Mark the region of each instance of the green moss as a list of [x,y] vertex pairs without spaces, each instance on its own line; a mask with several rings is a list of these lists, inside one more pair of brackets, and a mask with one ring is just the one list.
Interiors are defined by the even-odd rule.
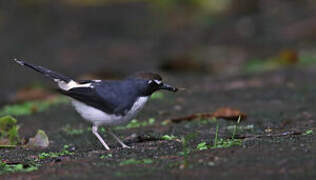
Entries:
[[38,170],[38,166],[36,165],[30,164],[32,165],[15,164],[6,164],[4,161],[3,163],[0,159],[0,175],[7,174],[7,173],[24,172],[29,172],[33,171]]
[[[0,146],[3,145],[7,146],[8,145],[16,145],[19,141],[19,132],[18,134],[19,127],[17,124],[17,120],[11,116],[5,116],[0,118]],[[3,144],[1,144],[1,143],[2,142],[7,142]]]
[[46,110],[52,106],[64,103],[68,103],[69,102],[68,98],[61,96],[53,99],[45,100],[30,101],[19,104],[9,105],[4,106],[1,110],[0,108],[0,116],[7,115],[21,116],[22,115],[29,115],[37,112],[41,112]]
[[161,139],[166,140],[174,140],[178,138],[172,135],[165,135],[161,137]]
[[208,147],[206,143],[207,142],[202,142],[198,144],[197,147],[198,150],[204,150],[208,149]]
[[38,157],[39,160],[50,158],[56,158],[62,156],[67,156],[75,154],[73,153],[75,152],[71,152],[68,150],[69,146],[70,145],[64,145],[63,149],[59,152],[44,152],[39,154]]
[[218,141],[210,148],[228,148],[234,146],[241,146],[242,144],[242,140],[240,139],[218,139]]
[[313,134],[313,130],[311,128],[310,130],[306,130],[303,134],[304,135],[309,135]]
[[198,144],[196,148],[201,151],[202,150],[212,149],[219,148],[229,148],[233,146],[241,146],[242,144],[242,140],[240,139],[218,139],[215,145],[214,143],[213,146],[207,145],[207,143],[206,142],[202,142]]
[[219,138],[219,122],[217,119],[216,124],[216,131],[214,139],[214,142],[212,146],[208,145],[207,144],[206,142],[202,142],[198,144],[196,148],[199,150],[205,150],[211,148],[228,148],[234,146],[241,146],[242,144],[242,140],[240,139],[235,139],[235,136],[237,132],[239,129],[239,125],[241,120],[241,116],[240,115],[236,124],[230,128],[231,130],[232,128],[233,132],[232,138],[228,139],[225,139]]
[[101,154],[100,159],[111,158],[114,156],[112,154],[108,154],[106,155],[102,155]]

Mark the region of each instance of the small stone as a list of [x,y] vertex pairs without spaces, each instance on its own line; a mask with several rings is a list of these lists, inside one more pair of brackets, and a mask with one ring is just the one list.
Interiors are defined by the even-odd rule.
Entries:
[[27,146],[30,147],[34,147],[47,148],[49,146],[49,142],[48,137],[45,132],[46,131],[40,130],[38,130],[36,135],[32,138],[30,138],[28,143]]

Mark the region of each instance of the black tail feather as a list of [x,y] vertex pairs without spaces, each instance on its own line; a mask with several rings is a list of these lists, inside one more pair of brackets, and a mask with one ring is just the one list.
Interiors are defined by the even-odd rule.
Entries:
[[34,70],[43,74],[47,77],[48,77],[53,80],[55,80],[53,81],[59,80],[63,81],[67,83],[72,80],[72,79],[63,75],[48,69],[41,66],[34,65],[19,59],[18,61],[18,59],[14,59],[15,62],[23,66],[26,66]]

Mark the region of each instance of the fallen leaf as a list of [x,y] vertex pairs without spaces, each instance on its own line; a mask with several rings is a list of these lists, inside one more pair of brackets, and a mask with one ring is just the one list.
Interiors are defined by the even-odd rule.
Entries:
[[49,142],[48,137],[45,132],[46,131],[40,130],[38,130],[36,135],[32,138],[29,139],[29,141],[26,146],[30,147],[41,148],[45,148],[49,146]]
[[182,117],[174,118],[167,120],[163,121],[167,124],[170,122],[177,123],[184,121],[189,121],[199,119],[210,119],[215,118],[228,120],[232,120],[237,121],[239,117],[243,120],[247,118],[247,115],[239,110],[230,108],[228,107],[223,107],[218,109],[213,113],[197,113]]
[[227,107],[223,107],[218,109],[211,115],[216,118],[220,118],[228,120],[232,120],[237,121],[240,116],[242,121],[243,120],[247,118],[247,115],[246,114],[241,112],[240,110],[234,109]]
[[287,65],[291,65],[295,64],[299,62],[299,56],[297,50],[293,49],[285,49],[281,51],[279,55],[279,62],[282,64]]

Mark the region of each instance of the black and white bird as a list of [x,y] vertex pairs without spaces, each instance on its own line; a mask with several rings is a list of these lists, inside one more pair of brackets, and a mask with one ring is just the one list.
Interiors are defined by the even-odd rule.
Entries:
[[14,59],[15,62],[19,64],[30,68],[42,74],[56,82],[61,93],[72,98],[72,103],[77,112],[82,116],[82,118],[92,123],[92,132],[107,150],[111,150],[98,133],[98,127],[102,125],[107,127],[109,134],[120,143],[123,148],[130,148],[125,144],[113,133],[109,127],[117,125],[125,124],[134,118],[139,111],[143,108],[151,94],[158,90],[166,90],[176,92],[178,89],[162,82],[161,76],[155,73],[138,73],[137,75],[121,80],[94,80],[76,81],[70,78],[46,68],[28,63],[22,60]]

